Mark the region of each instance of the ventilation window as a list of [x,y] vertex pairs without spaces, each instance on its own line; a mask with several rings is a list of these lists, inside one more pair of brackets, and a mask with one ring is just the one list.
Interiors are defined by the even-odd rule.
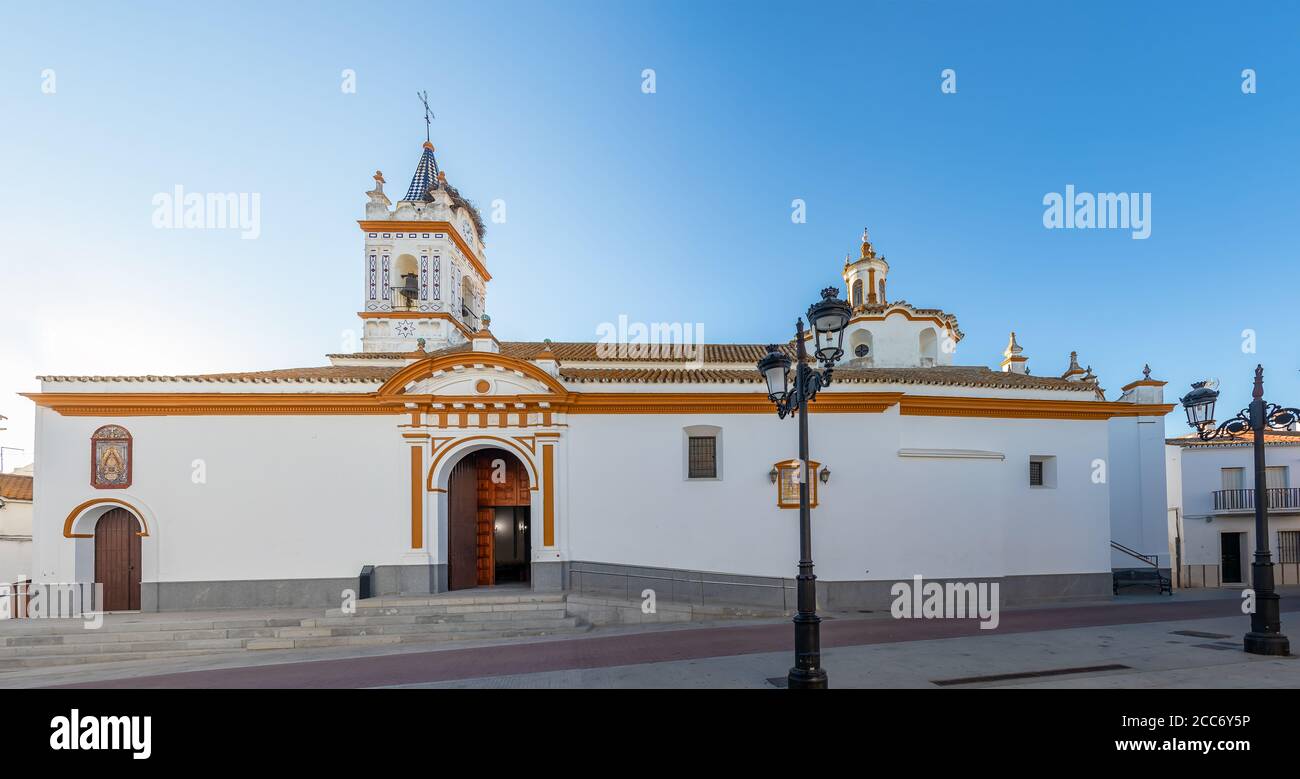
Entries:
[[1056,458],[1052,456],[1031,456],[1029,463],[1029,486],[1033,488],[1054,488],[1056,484]]
[[687,480],[720,480],[722,476],[722,427],[708,425],[695,425],[683,428],[683,477]]
[[703,478],[712,479],[717,477],[716,439],[712,437],[692,436],[689,440],[689,467],[688,478],[695,479]]

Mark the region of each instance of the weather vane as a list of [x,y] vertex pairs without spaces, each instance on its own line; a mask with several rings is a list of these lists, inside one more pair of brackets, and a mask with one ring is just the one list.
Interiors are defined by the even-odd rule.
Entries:
[[421,92],[417,92],[417,97],[419,97],[424,107],[426,126],[426,142],[431,142],[430,125],[431,127],[431,119],[435,118],[429,107],[426,91]]

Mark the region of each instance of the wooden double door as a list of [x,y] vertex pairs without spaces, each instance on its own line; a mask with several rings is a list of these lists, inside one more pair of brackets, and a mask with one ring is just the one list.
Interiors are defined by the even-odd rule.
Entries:
[[140,609],[141,585],[141,544],[140,527],[135,517],[127,509],[116,508],[108,511],[97,521],[94,534],[95,582],[103,585],[103,600],[99,607],[103,611],[130,611]]
[[[526,517],[531,497],[527,472],[522,463],[511,453],[496,448],[477,451],[465,456],[454,466],[449,479],[448,500],[449,588],[454,590],[495,584],[497,577],[496,543],[499,536],[522,533],[527,542]],[[514,519],[505,528],[497,529],[498,508],[522,507],[525,518],[522,526]],[[517,518],[519,511],[510,514]]]

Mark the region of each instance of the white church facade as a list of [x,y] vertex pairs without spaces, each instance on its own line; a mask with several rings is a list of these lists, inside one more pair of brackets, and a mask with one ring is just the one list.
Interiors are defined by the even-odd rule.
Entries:
[[[482,219],[439,170],[432,145],[426,143],[408,192],[394,206],[377,172],[360,225],[363,351],[332,355],[322,367],[191,376],[42,376],[36,403],[37,455],[32,578],[44,582],[101,582],[107,610],[338,605],[343,590],[421,594],[521,581],[538,590],[574,589],[720,602],[792,605],[799,527],[791,500],[795,423],[777,419],[755,364],[767,351],[763,344],[709,344],[696,351],[613,349],[601,343],[501,342],[483,313],[490,276]],[[890,585],[918,574],[929,580],[999,581],[1004,604],[1107,597],[1111,592],[1112,540],[1143,553],[1167,554],[1162,383],[1144,375],[1108,401],[1093,374],[1072,358],[1061,376],[1034,375],[1014,334],[997,368],[954,364],[955,345],[963,336],[954,315],[893,299],[888,266],[864,234],[858,254],[840,269],[852,314],[835,380],[812,404],[813,540],[820,605],[830,609],[888,608]]]

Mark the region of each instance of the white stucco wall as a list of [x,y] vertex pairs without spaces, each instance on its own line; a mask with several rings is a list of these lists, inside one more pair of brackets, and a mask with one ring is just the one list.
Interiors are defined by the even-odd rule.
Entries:
[[[363,564],[398,564],[409,545],[409,459],[396,428],[401,419],[393,416],[189,416],[112,419],[62,416],[38,407],[37,448],[41,474],[35,486],[36,521],[34,571],[43,581],[60,581],[93,573],[93,541],[62,537],[67,512],[88,499],[121,499],[146,511],[150,535],[142,545],[143,581],[186,581],[309,578],[355,576]],[[88,442],[94,429],[111,421],[125,425],[135,438],[133,484],[127,489],[99,490],[89,487]],[[204,461],[206,484],[193,481],[196,460]],[[76,532],[94,532],[79,526]]]
[[[1092,482],[1090,463],[1107,450],[1106,422],[904,417],[894,408],[879,414],[813,414],[810,420],[811,458],[832,469],[831,481],[818,487],[821,505],[813,511],[814,551],[819,578],[835,580],[900,579],[919,573],[935,578],[1108,571],[1109,500],[1106,485]],[[768,415],[621,415],[572,417],[569,434],[570,530],[568,555],[573,559],[770,576],[790,576],[798,549],[798,511],[776,508],[776,488],[767,477],[773,463],[797,455],[797,422]],[[681,427],[709,424],[723,427],[724,479],[689,483],[681,475]],[[1058,476],[1056,488],[1031,488],[1027,482],[1030,455],[1057,456]],[[899,449],[967,449],[1003,453],[1005,460],[899,457]]]
[[[1107,475],[1110,488],[1111,539],[1146,555],[1159,555],[1161,568],[1170,568],[1168,521],[1168,498],[1165,472],[1166,464],[1163,416],[1145,417],[1116,417],[1108,421],[1109,437]],[[1111,558],[1113,567],[1128,568],[1142,566],[1141,562],[1123,553],[1113,551]]]
[[21,576],[29,575],[31,571],[33,508],[32,502],[5,499],[3,508],[0,508],[0,582],[15,582]]
[[[34,575],[44,581],[88,581],[93,575],[93,540],[63,538],[63,522],[71,508],[91,499],[115,497],[141,509],[150,531],[142,546],[145,583],[354,577],[362,567],[419,563],[410,548],[410,443],[400,436],[406,416],[281,416],[65,417],[41,406],[37,412],[37,447],[42,477],[37,481]],[[829,484],[817,484],[821,505],[812,512],[818,577],[838,581],[1097,573],[1108,572],[1116,506],[1144,522],[1154,516],[1163,536],[1165,504],[1163,444],[1130,452],[1161,426],[1113,421],[902,416],[894,405],[882,413],[811,415],[812,458],[833,471]],[[620,414],[565,414],[556,420],[556,548],[542,548],[542,498],[535,494],[532,518],[534,561],[574,560],[777,577],[792,576],[798,552],[798,511],[776,508],[776,489],[767,476],[774,463],[797,455],[797,422],[770,414]],[[93,430],[109,421],[127,426],[134,438],[134,483],[126,490],[94,490],[89,485],[88,443]],[[721,427],[721,480],[688,482],[683,475],[683,429],[697,424]],[[425,492],[427,562],[445,562],[445,492]],[[1053,458],[1046,487],[1029,486],[1030,457]],[[532,435],[537,429],[479,429],[476,422],[445,435]],[[445,488],[445,473],[466,448],[451,442],[433,484]],[[1109,460],[1107,481],[1093,479],[1096,460]],[[93,532],[94,512],[78,522],[75,532]],[[194,483],[195,460],[203,460],[207,482]],[[948,388],[948,395],[974,395],[974,388]],[[1013,392],[985,389],[984,396]]]

